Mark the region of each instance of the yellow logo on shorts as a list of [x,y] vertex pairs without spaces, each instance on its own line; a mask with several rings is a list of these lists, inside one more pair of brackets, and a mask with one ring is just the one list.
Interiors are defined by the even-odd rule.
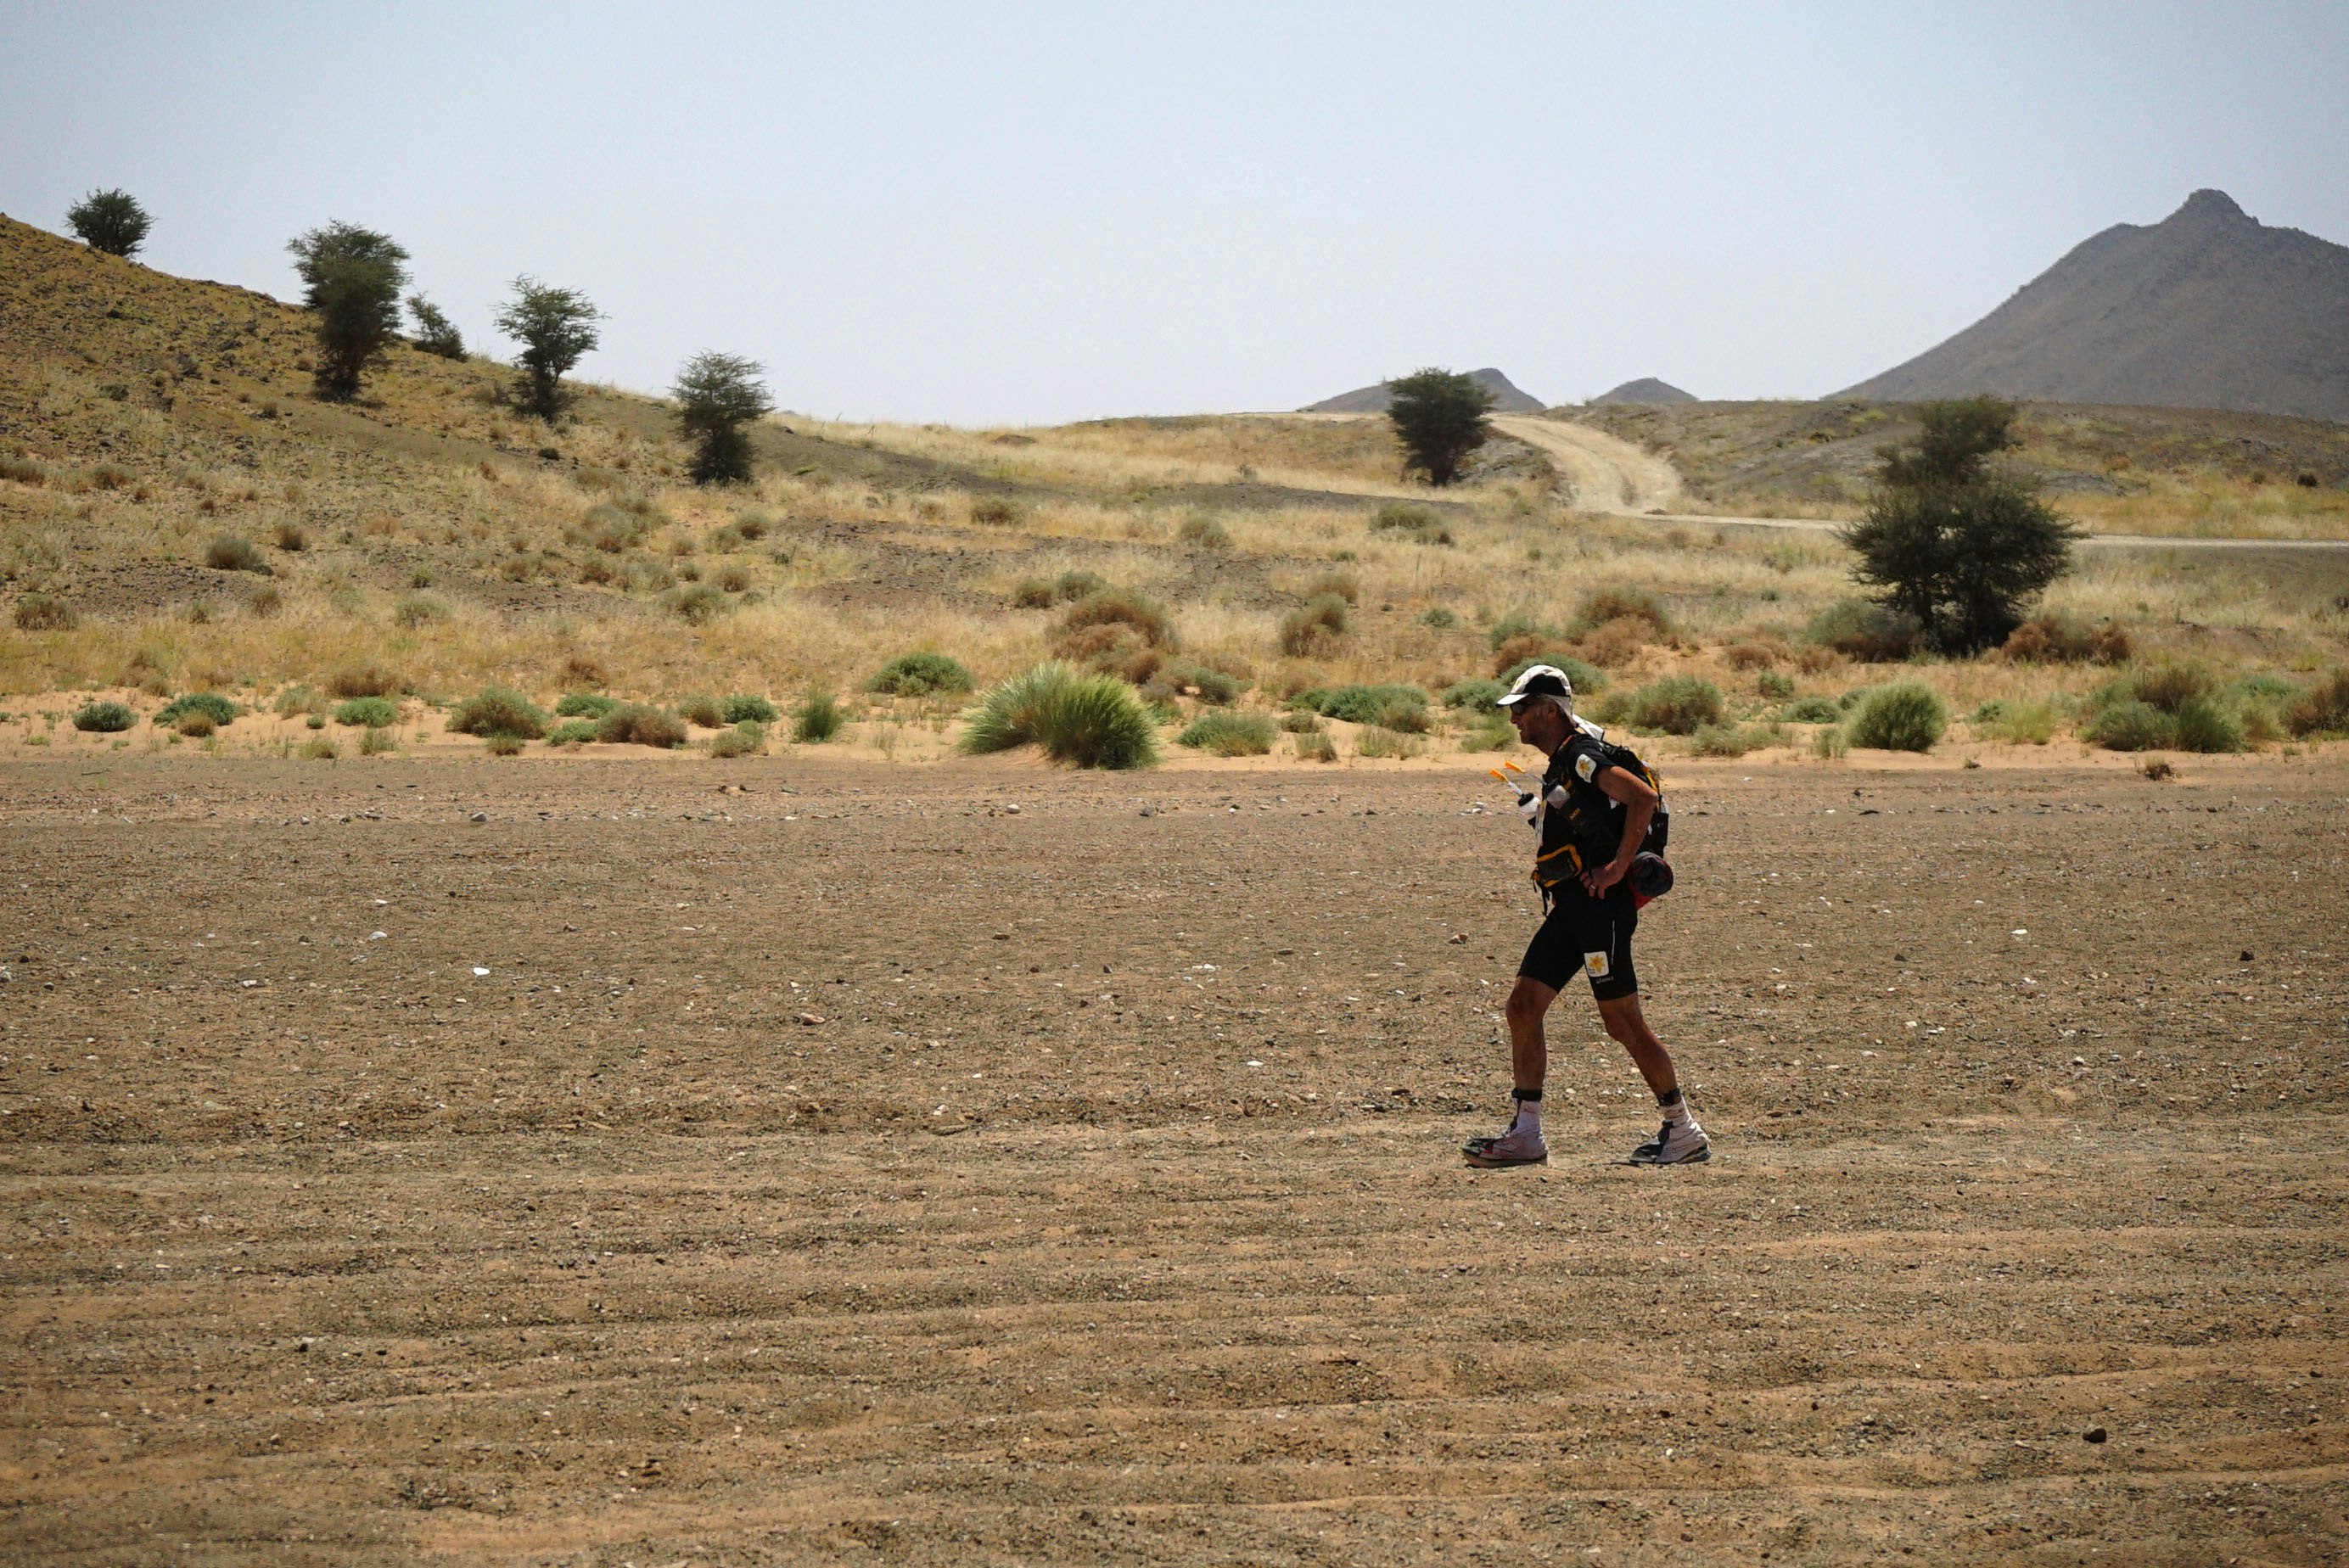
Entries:
[[1586,970],[1592,979],[1602,979],[1607,977],[1610,969],[1610,955],[1605,952],[1591,952],[1585,954]]

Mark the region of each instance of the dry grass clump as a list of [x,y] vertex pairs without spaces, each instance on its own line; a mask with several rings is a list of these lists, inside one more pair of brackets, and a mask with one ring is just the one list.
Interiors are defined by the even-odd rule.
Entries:
[[459,704],[452,712],[447,727],[452,732],[491,738],[504,736],[533,740],[545,735],[548,716],[523,695],[509,687],[492,686]]
[[1281,653],[1297,657],[1325,655],[1332,651],[1337,641],[1347,634],[1350,618],[1349,600],[1334,593],[1320,593],[1284,615],[1279,624],[1277,641]]
[[2296,738],[2349,736],[2349,668],[2335,668],[2328,676],[2293,699],[2284,711],[2283,721]]
[[370,662],[344,666],[330,676],[326,683],[328,694],[337,698],[347,698],[397,695],[406,689],[403,680],[383,665]]
[[685,744],[688,737],[687,727],[679,717],[649,705],[626,704],[610,710],[595,722],[596,738],[603,743],[641,745],[659,749],[670,749]]
[[972,500],[968,508],[971,522],[992,527],[1006,528],[1016,526],[1026,521],[1028,511],[1016,501],[1003,496],[983,496]]
[[1108,589],[1092,593],[1068,607],[1050,638],[1051,651],[1059,657],[1134,684],[1148,680],[1178,645],[1172,619],[1163,605],[1143,594],[1126,590]]
[[79,624],[79,615],[69,603],[61,598],[40,593],[29,593],[19,597],[12,610],[12,622],[17,629],[25,631],[71,631]]
[[1451,528],[1440,515],[1429,507],[1413,503],[1391,501],[1381,504],[1373,514],[1370,525],[1371,533],[1391,533],[1423,544],[1448,546],[1454,542]]
[[266,575],[272,571],[255,546],[246,540],[233,535],[222,535],[212,540],[205,548],[204,564],[217,570],[234,571]]
[[274,542],[280,551],[291,553],[304,552],[308,549],[309,542],[307,531],[300,523],[289,521],[280,522],[274,531]]
[[2002,650],[2004,657],[2017,662],[2044,664],[2119,664],[2127,661],[2132,654],[2132,642],[2126,629],[2112,621],[2092,626],[2063,612],[2045,612],[2023,623],[2007,639]]

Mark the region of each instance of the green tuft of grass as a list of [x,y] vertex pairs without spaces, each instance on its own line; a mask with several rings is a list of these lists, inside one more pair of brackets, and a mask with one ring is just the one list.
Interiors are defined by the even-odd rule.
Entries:
[[1938,694],[1920,682],[1906,681],[1888,685],[1870,693],[1858,706],[1850,723],[1849,743],[1865,748],[1925,752],[1940,739],[1950,723],[1947,707]]
[[351,699],[336,706],[332,712],[333,721],[343,726],[378,728],[397,724],[399,715],[398,706],[388,697],[375,696]]
[[502,757],[520,755],[527,743],[522,736],[505,732],[493,732],[484,737],[484,748],[490,755]]
[[554,711],[558,717],[569,718],[598,719],[620,705],[617,699],[596,693],[577,692],[565,695],[557,704]]
[[1294,750],[1299,759],[1325,763],[1335,763],[1340,758],[1333,741],[1327,732],[1299,733],[1294,739]]
[[763,696],[735,694],[725,697],[722,706],[722,717],[727,723],[736,725],[749,722],[762,725],[773,723],[781,715],[774,704]]
[[745,720],[712,738],[709,744],[709,753],[714,758],[730,758],[761,754],[764,749],[766,738],[764,728],[757,721]]
[[373,756],[396,752],[398,741],[388,727],[374,727],[364,729],[358,743],[358,750],[361,756]]
[[1454,710],[1468,709],[1479,711],[1492,709],[1499,697],[1506,693],[1507,684],[1495,679],[1472,679],[1459,682],[1445,689],[1440,699],[1445,707]]
[[696,727],[712,729],[721,728],[727,724],[722,705],[715,696],[697,695],[683,698],[677,706],[677,714]]
[[679,717],[649,705],[626,704],[615,707],[595,721],[595,739],[607,744],[636,744],[668,750],[684,744],[688,738],[687,726]]
[[335,760],[339,757],[339,751],[335,742],[329,736],[318,735],[305,742],[298,749],[298,755],[305,759],[319,760]]
[[206,545],[204,555],[205,565],[217,570],[243,572],[264,576],[272,574],[272,570],[257,548],[249,541],[233,535],[221,535]]
[[1429,727],[1426,692],[1414,685],[1353,685],[1329,691],[1317,707],[1323,717],[1354,723],[1379,726],[1393,730],[1424,733]]
[[1175,744],[1221,757],[1265,755],[1270,751],[1276,731],[1268,719],[1260,715],[1221,710],[1199,716],[1175,738]]
[[1424,743],[1418,735],[1406,733],[1380,725],[1369,725],[1359,732],[1356,741],[1356,755],[1366,758],[1381,759],[1402,759],[1420,756],[1424,749]]
[[2109,750],[2133,752],[2170,748],[2177,745],[2175,718],[2149,703],[2127,697],[2103,707],[2081,731],[2082,739]]
[[208,718],[214,728],[228,725],[243,711],[235,702],[216,693],[202,692],[185,694],[172,700],[156,714],[153,723],[167,727],[178,727],[181,720],[190,715],[200,714]]
[[981,755],[1034,743],[1052,758],[1083,768],[1123,769],[1150,766],[1157,760],[1155,730],[1152,717],[1130,686],[1111,676],[1083,675],[1063,663],[1038,665],[988,690],[960,742],[965,751]]
[[1674,735],[1690,735],[1704,725],[1721,723],[1724,710],[1722,694],[1712,682],[1692,676],[1671,676],[1631,693],[1623,709],[1624,720],[1640,728],[1659,730]]
[[488,738],[503,735],[532,740],[544,735],[548,717],[523,695],[509,687],[491,686],[460,704],[451,715],[448,727],[452,732]]
[[548,744],[554,746],[585,744],[599,739],[598,724],[595,718],[571,718],[549,729],[545,738]]
[[77,730],[91,733],[118,733],[130,729],[137,723],[136,713],[125,704],[116,701],[95,701],[85,705],[73,715],[72,724]]
[[1452,531],[1440,514],[1426,506],[1412,502],[1390,501],[1381,504],[1371,520],[1370,530],[1372,533],[1394,533],[1423,544],[1448,546],[1454,542]]
[[1789,704],[1778,713],[1780,722],[1811,724],[1840,724],[1844,711],[1835,700],[1822,696],[1813,696],[1800,698]]
[[12,614],[13,623],[17,629],[25,631],[66,631],[74,629],[79,623],[79,615],[70,603],[60,598],[42,593],[29,593],[21,596],[13,606]]
[[973,688],[972,677],[965,666],[951,656],[933,651],[916,651],[893,657],[865,683],[867,691],[902,697],[919,697],[940,692],[967,692]]
[[845,717],[832,693],[827,688],[816,687],[809,693],[793,715],[793,738],[801,743],[820,744],[832,740],[844,726]]

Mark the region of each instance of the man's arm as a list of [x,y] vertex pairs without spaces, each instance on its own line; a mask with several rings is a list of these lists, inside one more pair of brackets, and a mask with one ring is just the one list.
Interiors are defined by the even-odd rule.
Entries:
[[1644,838],[1661,796],[1643,780],[1619,768],[1609,767],[1599,769],[1591,782],[1604,793],[1624,807],[1624,832],[1615,858],[1606,865],[1587,870],[1581,880],[1593,897],[1602,896],[1626,873]]

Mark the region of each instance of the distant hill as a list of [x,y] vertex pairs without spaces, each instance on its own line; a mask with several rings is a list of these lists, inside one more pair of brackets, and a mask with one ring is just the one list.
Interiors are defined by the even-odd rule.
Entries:
[[[1526,413],[1542,411],[1547,405],[1519,389],[1497,368],[1485,367],[1468,373],[1471,378],[1495,393],[1495,413]],[[1377,414],[1385,412],[1390,403],[1389,383],[1382,382],[1308,405],[1303,412]]]
[[1984,318],[1922,355],[1837,395],[1887,401],[1907,401],[1986,392],[2034,400],[2220,409],[2349,420],[2349,249],[2296,230],[2262,225],[2221,191],[2202,189],[2158,225],[2115,225],[2083,242]]
[[1589,400],[1591,407],[1625,404],[1651,405],[1692,403],[1699,400],[1694,396],[1658,378],[1645,377],[1624,383]]

